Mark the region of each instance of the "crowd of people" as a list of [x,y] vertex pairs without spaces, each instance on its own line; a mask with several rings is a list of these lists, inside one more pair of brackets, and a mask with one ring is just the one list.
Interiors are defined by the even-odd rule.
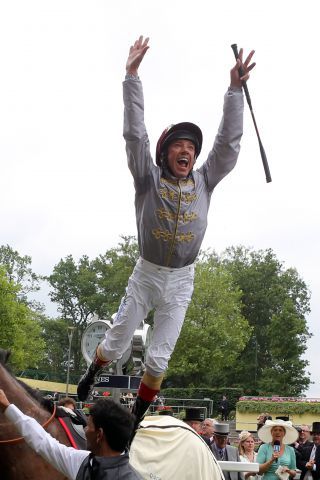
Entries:
[[[225,480],[285,480],[294,479],[300,472],[300,480],[320,480],[320,422],[313,422],[311,429],[307,424],[296,427],[284,417],[273,420],[269,414],[258,416],[257,434],[247,431],[241,431],[237,442],[230,442],[230,422],[204,417],[203,409],[199,407],[186,407],[182,421],[174,418],[172,409],[161,409],[156,415],[147,417],[141,424],[141,428],[136,434],[134,417],[127,406],[122,405],[111,398],[98,398],[90,409],[85,430],[87,442],[87,450],[78,450],[61,444],[42,428],[35,420],[24,414],[13,404],[9,402],[4,392],[0,389],[0,409],[17,428],[28,444],[68,478],[87,480],[92,470],[103,472],[117,471],[117,476],[111,478],[135,480],[148,477],[139,475],[154,464],[156,458],[163,463],[163,471],[168,463],[180,471],[188,466],[189,478],[219,480],[219,469],[213,458],[222,463],[222,472]],[[252,463],[258,464],[257,472],[229,471],[224,461]],[[64,397],[58,400],[58,406],[74,412],[77,408],[74,398]],[[164,429],[168,437],[164,443],[170,443],[170,449],[162,445],[163,433],[152,438],[150,429],[157,430]],[[193,447],[181,446],[181,433],[176,431],[184,424],[188,429],[185,441]],[[185,464],[177,465],[174,458],[184,456],[187,448],[189,454]],[[195,470],[203,471],[200,477],[196,476]],[[132,449],[131,464],[128,446]],[[144,449],[145,457],[140,451]]]
[[233,472],[223,471],[226,480],[261,480],[286,480],[297,477],[301,480],[320,480],[320,422],[313,422],[311,429],[308,425],[295,426],[285,417],[277,417],[274,421],[268,413],[261,414],[257,419],[257,437],[253,432],[245,431],[240,432],[237,447],[230,445],[229,438],[230,430],[229,423],[207,418],[202,420],[199,414],[200,410],[192,407],[186,414],[184,421],[190,425],[205,441],[209,446],[217,460],[235,461],[259,464],[259,471],[255,473],[249,472]]

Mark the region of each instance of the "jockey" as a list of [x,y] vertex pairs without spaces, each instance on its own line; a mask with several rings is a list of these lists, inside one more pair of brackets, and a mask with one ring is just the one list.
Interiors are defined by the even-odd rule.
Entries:
[[[148,38],[141,37],[131,46],[126,66],[126,76],[123,85],[124,109],[124,133],[128,163],[135,185],[135,205],[140,257],[129,280],[127,288],[112,326],[106,333],[105,339],[98,346],[95,357],[77,386],[79,400],[85,400],[94,383],[95,376],[103,367],[120,358],[129,346],[135,331],[151,310],[155,310],[153,336],[147,353],[146,366],[133,409],[138,421],[142,419],[150,404],[158,393],[169,361],[180,333],[188,306],[192,297],[194,277],[194,262],[198,254],[207,226],[207,216],[212,193],[217,184],[234,168],[238,157],[243,127],[243,107],[242,80],[247,80],[254,63],[250,65],[253,50],[242,64],[242,49],[239,58],[230,73],[230,86],[224,98],[224,114],[213,147],[204,163],[197,171],[193,169],[202,146],[202,133],[198,126],[189,122],[178,123],[165,129],[157,142],[156,155],[156,166],[152,160],[148,136],[144,122],[144,101],[141,81],[138,75],[138,68],[148,49]],[[238,68],[243,67],[244,76],[240,78]]]

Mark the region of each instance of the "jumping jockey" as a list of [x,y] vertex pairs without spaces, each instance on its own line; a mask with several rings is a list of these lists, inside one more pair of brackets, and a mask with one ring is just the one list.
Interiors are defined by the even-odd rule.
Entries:
[[[194,123],[184,122],[169,126],[161,135],[156,146],[155,166],[152,160],[148,136],[144,122],[144,101],[141,81],[138,75],[138,68],[148,49],[148,38],[141,37],[131,46],[126,66],[126,76],[123,85],[124,109],[124,134],[128,165],[134,180],[136,217],[140,257],[129,280],[127,288],[112,326],[106,333],[106,337],[98,346],[95,357],[77,386],[79,400],[85,400],[94,383],[94,378],[103,367],[120,358],[129,346],[135,331],[151,309],[155,309],[153,337],[146,357],[146,370],[143,375],[133,409],[138,421],[142,419],[154,397],[160,390],[163,377],[181,330],[187,309],[192,297],[194,277],[194,263],[200,248],[207,226],[207,216],[212,193],[217,184],[234,168],[238,157],[243,127],[243,106],[242,81],[248,79],[250,70],[256,65],[252,62],[253,50],[242,64],[242,48],[239,54],[239,59],[230,72],[230,85],[224,99],[223,117],[212,149],[203,165],[197,171],[193,168],[202,146],[202,131]],[[238,70],[241,65],[244,74],[241,78]]]

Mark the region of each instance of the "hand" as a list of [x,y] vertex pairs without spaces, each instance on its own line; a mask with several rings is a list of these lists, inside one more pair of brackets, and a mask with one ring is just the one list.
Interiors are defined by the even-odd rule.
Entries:
[[143,36],[140,36],[138,40],[135,41],[134,45],[130,47],[129,55],[126,64],[126,69],[127,73],[137,76],[138,74],[138,69],[141,62],[145,54],[149,48],[148,44],[149,40],[148,37],[143,40]]
[[1,388],[0,390],[0,409],[3,413],[4,412],[6,408],[10,405],[10,403],[7,398],[3,390]]
[[[243,49],[241,48],[239,52],[239,57],[235,65],[230,72],[230,86],[232,87],[241,88],[242,84],[242,81],[247,81],[249,78],[249,72],[255,67],[256,63],[254,62],[250,64],[252,58],[255,53],[253,49],[249,54],[244,62],[242,61],[243,57]],[[243,71],[243,75],[240,77],[239,68],[241,67]]]
[[272,456],[271,459],[272,457],[272,462],[279,458],[280,456],[280,452],[273,452]]
[[310,460],[310,461],[306,463],[306,468],[310,470],[313,470],[313,467],[315,462],[314,460]]

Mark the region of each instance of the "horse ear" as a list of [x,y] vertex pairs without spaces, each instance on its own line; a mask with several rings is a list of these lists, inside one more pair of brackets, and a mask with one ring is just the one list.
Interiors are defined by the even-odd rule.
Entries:
[[0,363],[4,365],[6,364],[11,354],[11,351],[9,350],[0,349]]
[[9,358],[11,354],[11,350],[7,350],[6,352],[5,361],[5,365],[7,363]]

